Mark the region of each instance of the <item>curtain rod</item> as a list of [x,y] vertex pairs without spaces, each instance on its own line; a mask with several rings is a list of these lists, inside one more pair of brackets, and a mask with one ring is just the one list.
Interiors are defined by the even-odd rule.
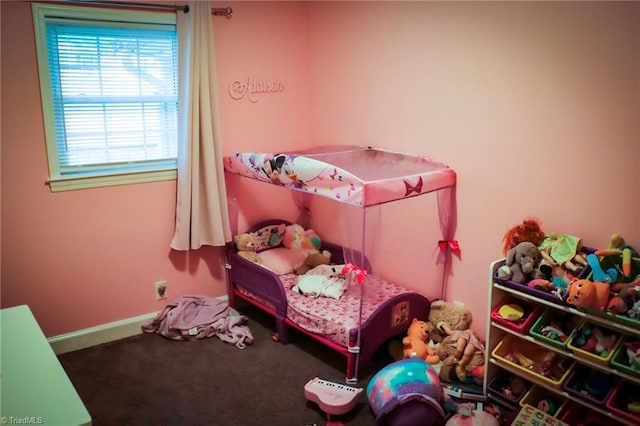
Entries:
[[[108,1],[79,0],[57,0],[56,2],[78,3],[82,4],[93,5],[116,6],[125,7],[130,7],[151,9],[160,10],[166,10],[177,11],[181,10],[185,13],[189,13],[189,9],[188,5],[169,5],[149,3],[138,3],[130,2]],[[228,18],[232,18],[233,12],[232,7],[227,7],[223,8],[212,8],[211,11],[212,15],[219,16],[224,16]]]

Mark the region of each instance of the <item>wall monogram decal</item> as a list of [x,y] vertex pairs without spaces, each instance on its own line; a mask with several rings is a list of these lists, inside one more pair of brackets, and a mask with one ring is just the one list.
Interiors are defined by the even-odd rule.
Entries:
[[266,81],[263,79],[258,80],[248,77],[243,80],[236,80],[232,82],[229,88],[229,93],[232,99],[239,100],[245,97],[252,103],[257,103],[260,94],[284,92],[284,84],[280,81],[275,80],[273,81]]

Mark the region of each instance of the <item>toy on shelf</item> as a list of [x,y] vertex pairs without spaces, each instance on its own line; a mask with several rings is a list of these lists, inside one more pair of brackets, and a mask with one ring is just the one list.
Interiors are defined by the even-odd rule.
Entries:
[[563,387],[570,393],[581,398],[602,406],[611,393],[615,384],[615,376],[596,370],[594,370],[585,365],[578,365],[570,375]]
[[610,293],[610,287],[606,283],[589,281],[588,279],[577,279],[569,284],[566,300],[566,302],[580,308],[590,308],[599,311],[605,311],[608,304]]
[[508,251],[522,242],[528,242],[532,243],[537,247],[544,241],[545,235],[538,220],[534,218],[526,218],[523,222],[509,229],[503,236],[503,255],[507,255]]
[[622,260],[621,268],[626,282],[634,278],[632,275],[632,257],[638,257],[638,253],[631,245],[627,245],[623,237],[618,234],[613,234],[610,240],[609,247],[606,249],[597,250],[595,253],[596,256],[621,256]]
[[576,348],[603,358],[609,358],[616,345],[620,336],[608,331],[604,331],[601,327],[585,324],[576,331],[570,343],[572,348]]
[[538,247],[542,257],[551,265],[558,265],[569,271],[576,272],[588,265],[582,250],[582,242],[581,238],[572,235],[551,233],[546,235],[544,240]]
[[634,341],[630,341],[624,342],[625,349],[628,359],[629,367],[638,371],[640,371],[640,343],[639,339]]
[[429,344],[429,337],[430,331],[428,322],[418,320],[417,318],[413,318],[413,319],[407,330],[407,336],[404,337],[402,341],[403,347],[403,358],[415,358],[423,360],[430,364],[438,364],[440,359],[433,348]]
[[535,278],[542,278],[545,276],[538,269],[541,256],[540,252],[534,244],[530,242],[521,242],[507,252],[505,267],[508,267],[508,272],[505,271],[509,279],[518,283],[527,283]]

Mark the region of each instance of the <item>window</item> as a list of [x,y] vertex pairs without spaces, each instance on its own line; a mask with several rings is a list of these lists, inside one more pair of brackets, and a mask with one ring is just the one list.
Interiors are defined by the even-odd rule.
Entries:
[[50,178],[51,191],[170,179],[176,178],[178,119],[177,67],[178,49],[175,14],[169,13],[43,4],[33,3],[33,12]]

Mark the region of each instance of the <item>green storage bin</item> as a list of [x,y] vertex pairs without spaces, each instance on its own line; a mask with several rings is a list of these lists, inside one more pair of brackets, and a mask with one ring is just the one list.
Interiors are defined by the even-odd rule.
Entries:
[[[531,327],[529,332],[534,338],[557,347],[566,348],[576,329],[580,326],[580,322],[579,318],[572,314],[547,308]],[[554,338],[555,335],[563,335],[563,338]],[[559,329],[563,334],[554,332]],[[546,327],[550,327],[547,332]]]

